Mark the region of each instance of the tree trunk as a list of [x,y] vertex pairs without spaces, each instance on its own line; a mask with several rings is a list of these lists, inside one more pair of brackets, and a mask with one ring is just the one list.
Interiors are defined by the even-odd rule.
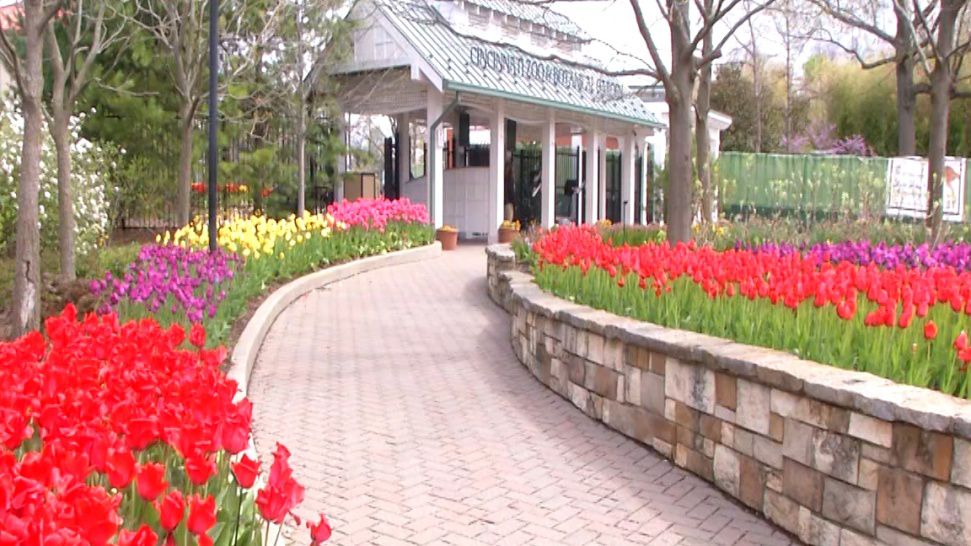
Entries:
[[939,71],[936,67],[932,73],[930,132],[928,151],[928,188],[929,194],[927,224],[931,230],[932,240],[937,241],[941,228],[943,216],[942,204],[944,164],[946,152],[950,94],[947,82],[939,75]]
[[691,128],[691,114],[690,103],[692,69],[688,67],[677,67],[672,70],[671,77],[676,89],[674,93],[666,92],[669,111],[669,161],[668,184],[666,199],[666,215],[668,227],[668,240],[672,242],[691,240],[692,200]]
[[671,71],[665,85],[665,94],[669,112],[669,155],[668,184],[666,202],[667,237],[670,242],[687,241],[691,239],[693,181],[691,155],[691,109],[693,88],[696,69],[691,41],[689,8],[687,2],[674,2],[671,10],[670,33],[672,57]]
[[763,135],[763,110],[761,68],[758,64],[753,64],[753,82],[755,101],[756,131],[756,140],[754,148],[755,153],[761,153],[762,149]]
[[786,72],[785,76],[786,94],[784,113],[784,127],[786,143],[786,153],[792,153],[792,141],[793,137],[792,126],[792,113],[793,87],[792,82],[793,78],[792,63],[792,49],[790,27],[790,16],[787,5],[787,10],[785,14],[785,68]]
[[909,156],[916,155],[916,126],[915,121],[916,95],[914,81],[914,62],[912,56],[909,55],[896,63],[896,74],[898,134],[898,156]]
[[58,196],[58,211],[59,219],[58,236],[61,277],[67,280],[72,280],[76,279],[75,255],[75,238],[76,222],[74,212],[72,180],[72,162],[70,146],[69,115],[55,97],[53,103],[52,137],[54,141],[57,161]]
[[907,3],[903,2],[894,9],[897,18],[896,43],[896,62],[895,66],[898,131],[898,156],[909,156],[916,155],[916,128],[915,121],[916,95],[914,79],[914,45],[909,25],[910,14],[907,10]]
[[20,177],[17,194],[18,208],[16,231],[15,273],[12,298],[12,336],[17,337],[40,327],[41,305],[41,273],[38,193],[39,194],[43,112],[42,107],[43,75],[42,71],[44,2],[40,0],[26,0],[24,4],[24,29],[26,50],[21,67],[24,84],[21,94],[24,123]]
[[[701,207],[702,223],[708,223],[712,220],[714,207],[714,197],[711,182],[710,157],[710,145],[708,119],[709,108],[700,106],[702,90],[711,88],[701,82],[699,86],[698,97],[695,108],[695,141],[696,167],[697,175],[701,185],[702,197]],[[700,81],[704,82],[704,75]]]
[[177,224],[186,225],[190,219],[190,195],[192,172],[193,139],[192,128],[193,121],[191,112],[184,108],[180,118],[180,131],[181,145],[179,159],[179,174],[176,199]]
[[752,66],[752,71],[755,117],[755,142],[753,147],[754,153],[761,153],[763,137],[762,84],[762,74],[761,63],[756,45],[757,40],[752,19],[749,19],[748,24],[751,38],[750,51]]
[[[697,94],[695,101],[695,139],[696,169],[702,192],[701,210],[702,222],[707,223],[712,222],[714,206],[714,196],[711,182],[709,128],[708,119],[710,108],[712,69],[711,62],[700,67]],[[702,49],[702,57],[706,57],[710,54],[713,47],[712,36],[709,32],[703,40]],[[706,4],[707,12],[712,12],[711,0],[707,0]]]
[[940,238],[943,216],[942,206],[949,110],[953,77],[950,58],[954,48],[956,33],[956,21],[962,6],[967,0],[942,0],[938,22],[934,68],[931,74],[931,101],[930,134],[928,152],[928,212],[927,223],[931,231],[932,241],[937,242]]

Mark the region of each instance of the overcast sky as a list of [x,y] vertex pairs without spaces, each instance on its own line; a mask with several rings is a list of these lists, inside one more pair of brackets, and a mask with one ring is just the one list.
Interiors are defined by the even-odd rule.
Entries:
[[[648,58],[647,50],[637,28],[633,12],[628,0],[607,0],[579,1],[572,0],[554,3],[552,8],[569,17],[592,37],[606,42],[609,46],[600,46],[598,54],[607,58],[613,53],[611,49],[628,52],[641,58]],[[771,58],[770,62],[783,63],[785,54],[784,44],[770,16],[761,14],[754,20],[758,37],[758,50]],[[657,10],[656,3],[649,0],[641,0],[641,6],[662,55],[669,59],[670,49],[666,23]],[[795,64],[798,73],[802,63],[814,52],[827,47],[822,44],[810,43],[802,49]],[[724,49],[722,60],[737,59],[742,53],[737,40],[731,38]],[[725,24],[716,35],[716,40],[720,40],[729,25]],[[747,42],[749,34],[747,30],[738,36]]]

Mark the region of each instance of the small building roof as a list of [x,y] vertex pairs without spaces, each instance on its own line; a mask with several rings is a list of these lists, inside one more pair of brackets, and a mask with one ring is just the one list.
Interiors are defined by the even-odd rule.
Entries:
[[[491,42],[455,29],[427,0],[377,0],[376,4],[391,24],[417,53],[440,77],[446,90],[465,91],[593,115],[650,127],[663,126],[639,98],[617,79],[585,66],[554,57],[539,57],[511,44]],[[476,2],[498,2],[502,0],[472,0]]]

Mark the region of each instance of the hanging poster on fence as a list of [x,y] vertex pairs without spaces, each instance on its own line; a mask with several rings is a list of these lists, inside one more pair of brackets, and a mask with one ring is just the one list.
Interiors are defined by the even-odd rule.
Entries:
[[[928,164],[927,159],[906,157],[890,158],[887,174],[886,210],[887,216],[926,218],[928,196],[927,188]],[[956,222],[963,222],[964,210],[965,172],[966,166],[964,158],[945,158],[943,201],[944,220]]]

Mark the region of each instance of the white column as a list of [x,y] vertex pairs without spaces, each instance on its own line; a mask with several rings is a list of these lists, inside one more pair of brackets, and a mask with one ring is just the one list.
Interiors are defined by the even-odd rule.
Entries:
[[599,183],[598,208],[599,211],[598,218],[603,219],[607,218],[606,208],[607,204],[607,194],[606,190],[607,186],[607,148],[606,135],[600,134],[597,144],[598,178]]
[[546,228],[552,227],[555,222],[555,174],[556,152],[556,128],[554,115],[551,110],[547,121],[541,126],[542,165],[541,180],[541,225]]
[[498,237],[498,230],[503,220],[504,215],[505,167],[505,150],[506,146],[505,137],[505,102],[499,99],[495,110],[490,118],[490,149],[489,172],[488,207],[489,228],[488,239],[490,243],[496,242]]
[[600,177],[598,144],[602,138],[598,131],[586,131],[583,136],[583,144],[587,154],[584,166],[586,182],[585,193],[584,222],[588,224],[595,224],[600,217]]
[[[585,166],[583,162],[584,152],[585,148],[582,135],[575,149],[573,146],[574,139],[571,134],[571,153],[575,151],[577,155],[576,166],[577,192],[584,188],[583,183]],[[585,202],[583,194],[577,194],[576,199],[576,216],[575,220],[578,225],[582,225],[586,216],[585,210]],[[571,195],[571,200],[574,199]]]
[[636,142],[634,134],[629,134],[623,138],[621,145],[622,146],[621,187],[621,221],[625,224],[633,224],[634,218],[636,174],[635,164],[636,158]]
[[350,138],[349,124],[349,113],[342,113],[341,120],[341,134],[342,144],[345,150],[340,156],[338,160],[337,170],[338,174],[334,189],[334,196],[335,202],[339,202],[343,201],[344,197],[345,174],[348,170],[349,166]]
[[439,228],[444,225],[443,214],[443,185],[444,167],[441,147],[444,141],[444,132],[442,122],[432,131],[432,124],[442,115],[444,98],[442,93],[428,85],[427,92],[426,121],[427,126],[428,150],[426,160],[426,172],[428,187],[428,198],[427,203],[432,222],[435,228]]
[[648,177],[648,165],[650,160],[648,154],[647,139],[639,138],[641,154],[641,174],[639,182],[641,186],[641,197],[639,205],[641,212],[640,216],[642,226],[648,223],[647,217],[648,195],[648,187],[647,183]]
[[400,190],[403,195],[405,184],[411,179],[411,150],[410,127],[410,115],[407,113],[397,115],[398,134],[400,141],[398,148],[399,154],[397,158],[397,163],[400,180]]

